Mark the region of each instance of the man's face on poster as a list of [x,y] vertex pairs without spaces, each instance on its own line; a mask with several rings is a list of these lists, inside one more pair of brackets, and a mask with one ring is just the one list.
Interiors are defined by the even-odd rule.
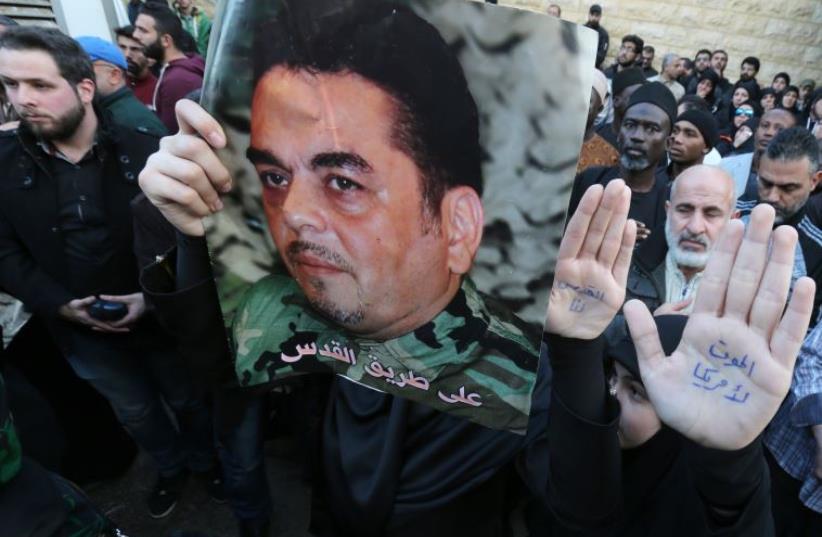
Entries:
[[[452,243],[438,218],[425,211],[421,173],[414,161],[394,142],[397,106],[391,95],[356,74],[312,74],[306,71],[274,67],[259,80],[253,96],[249,159],[254,163],[262,184],[263,204],[271,236],[291,275],[295,278],[314,307],[327,317],[355,333],[375,337],[389,336],[407,321],[433,305],[460,281],[454,273]],[[447,304],[443,303],[435,307],[437,313]]]

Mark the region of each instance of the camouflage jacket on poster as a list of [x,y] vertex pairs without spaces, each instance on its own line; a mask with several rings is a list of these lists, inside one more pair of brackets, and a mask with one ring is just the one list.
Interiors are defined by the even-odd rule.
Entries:
[[494,429],[509,430],[523,435],[527,427],[539,356],[539,335],[503,307],[479,292],[467,277],[452,301],[440,314],[411,333],[386,341],[375,341],[360,338],[335,325],[312,309],[297,283],[288,275],[271,275],[257,282],[247,291],[237,310],[232,331],[236,374],[240,385],[246,387],[262,385],[296,374],[322,372],[337,374],[369,388],[406,398]]

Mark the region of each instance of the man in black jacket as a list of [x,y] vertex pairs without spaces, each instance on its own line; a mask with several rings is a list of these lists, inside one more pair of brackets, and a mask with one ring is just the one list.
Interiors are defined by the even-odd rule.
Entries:
[[676,116],[676,103],[670,91],[661,83],[655,82],[640,86],[631,96],[621,123],[618,141],[620,152],[620,165],[610,168],[596,167],[590,168],[575,178],[567,215],[573,214],[581,197],[588,187],[594,184],[604,185],[617,178],[623,178],[632,191],[630,217],[636,220],[639,226],[638,239],[643,241],[653,232],[662,232],[669,180],[666,170],[660,164],[665,158],[665,146]]
[[644,41],[638,36],[631,34],[623,37],[620,48],[615,61],[611,66],[603,71],[608,79],[613,79],[616,74],[630,68],[634,67],[637,61],[641,56],[644,45]]
[[[209,412],[183,371],[161,330],[146,311],[145,301],[137,283],[137,265],[133,251],[129,201],[138,194],[137,177],[148,156],[159,147],[157,138],[147,133],[106,123],[92,104],[95,91],[94,72],[89,58],[76,42],[56,30],[22,27],[7,31],[0,41],[0,77],[8,96],[22,118],[19,130],[4,134],[0,144],[0,160],[5,171],[0,184],[0,287],[24,302],[33,313],[42,316],[73,369],[108,399],[121,422],[158,464],[161,476],[148,502],[151,516],[164,516],[172,510],[187,469],[204,473],[216,470]],[[182,433],[178,433],[165,411],[163,400],[176,412]],[[103,317],[93,304],[119,312],[117,317]],[[189,452],[182,446],[188,441]]]
[[588,20],[584,25],[598,32],[598,40],[595,67],[601,69],[609,48],[609,34],[600,23],[602,15],[602,7],[597,4],[592,4],[589,9]]
[[671,135],[668,139],[668,155],[671,162],[668,167],[668,175],[672,181],[689,168],[703,163],[706,156],[717,144],[719,139],[717,122],[709,112],[694,109],[685,111],[678,115],[674,123]]
[[[810,196],[822,178],[822,173],[819,169],[819,150],[815,138],[802,127],[792,127],[780,131],[770,140],[762,154],[758,171],[748,189],[737,201],[737,208],[746,221],[752,209],[758,204],[767,203],[776,209],[776,223],[788,225],[795,228],[799,234],[800,247],[796,251],[794,266],[794,278],[807,274],[818,282],[822,281],[822,197]],[[822,303],[822,291],[817,289],[814,312],[813,325],[818,321],[817,313]]]

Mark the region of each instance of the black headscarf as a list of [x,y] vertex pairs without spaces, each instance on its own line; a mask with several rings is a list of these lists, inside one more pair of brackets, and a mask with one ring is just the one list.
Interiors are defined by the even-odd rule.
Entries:
[[[716,102],[716,92],[720,79],[718,74],[711,68],[707,68],[702,74],[700,80],[709,79],[712,83],[712,89],[704,98],[712,107]],[[694,92],[696,95],[696,88]]]

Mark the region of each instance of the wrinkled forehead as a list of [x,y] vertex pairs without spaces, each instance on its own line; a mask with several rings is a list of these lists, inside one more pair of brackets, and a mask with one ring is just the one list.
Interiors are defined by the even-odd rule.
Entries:
[[676,179],[671,189],[671,203],[673,207],[679,204],[686,203],[697,208],[704,207],[719,207],[725,209],[734,201],[735,187],[733,179],[721,170],[700,166],[688,170]]

